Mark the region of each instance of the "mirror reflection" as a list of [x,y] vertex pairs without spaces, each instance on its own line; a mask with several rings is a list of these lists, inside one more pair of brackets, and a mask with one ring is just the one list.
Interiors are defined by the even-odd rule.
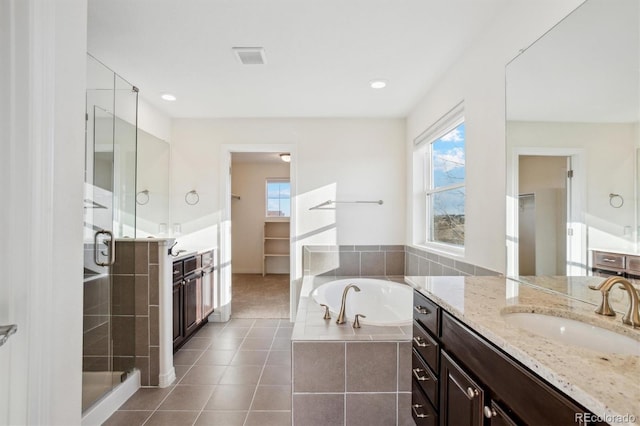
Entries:
[[[507,168],[507,272],[509,276],[556,275],[578,276],[590,275],[595,265],[593,259],[599,252],[634,256],[637,252],[638,228],[636,186],[636,155],[639,145],[639,3],[635,0],[588,0],[511,62],[506,68]],[[613,273],[625,273],[614,269]]]
[[170,144],[142,130],[138,130],[136,200],[137,212],[136,223],[136,234],[137,238],[152,237],[166,237],[168,233],[169,213],[169,176]]

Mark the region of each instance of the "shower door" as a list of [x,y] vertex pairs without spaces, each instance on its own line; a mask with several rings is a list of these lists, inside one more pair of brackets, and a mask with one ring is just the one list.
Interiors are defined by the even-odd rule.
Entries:
[[88,56],[85,163],[84,226],[84,250],[83,374],[82,411],[86,410],[111,391],[135,366],[134,348],[135,342],[135,318],[134,314],[135,284],[128,268],[135,264],[134,253],[118,253],[118,238],[135,237],[135,178],[137,111],[137,90],[94,58]]

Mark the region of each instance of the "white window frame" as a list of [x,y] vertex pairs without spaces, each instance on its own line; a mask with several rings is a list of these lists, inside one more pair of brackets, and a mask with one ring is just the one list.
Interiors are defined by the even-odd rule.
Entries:
[[[265,208],[264,212],[266,218],[271,220],[279,218],[283,219],[287,219],[291,217],[291,213],[286,216],[268,216],[269,209],[269,205],[268,187],[270,183],[289,183],[291,189],[291,183],[290,178],[265,178]],[[291,210],[291,196],[289,199],[289,207]]]
[[[422,213],[419,218],[414,218],[414,227],[416,220],[422,221],[423,231],[421,241],[415,242],[420,246],[433,250],[456,256],[464,256],[466,237],[465,232],[465,242],[461,245],[446,243],[432,240],[433,236],[433,222],[430,202],[433,194],[439,193],[458,188],[466,188],[466,168],[464,182],[436,188],[432,188],[432,178],[433,174],[432,165],[432,144],[440,138],[461,124],[465,122],[464,105],[461,101],[414,140],[414,156],[422,157],[422,197],[423,208],[419,209]],[[468,138],[465,131],[465,160],[466,158]],[[465,190],[465,226],[466,222],[467,195]]]

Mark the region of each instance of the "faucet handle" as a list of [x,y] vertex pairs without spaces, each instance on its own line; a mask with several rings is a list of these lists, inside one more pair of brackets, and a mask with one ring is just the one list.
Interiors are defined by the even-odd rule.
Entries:
[[329,306],[325,304],[320,304],[321,307],[324,307],[324,314],[323,319],[327,320],[330,319],[331,319],[329,308]]
[[362,314],[356,314],[355,317],[353,325],[353,328],[361,328],[361,326],[359,320],[360,317],[365,318],[366,318],[366,316]]

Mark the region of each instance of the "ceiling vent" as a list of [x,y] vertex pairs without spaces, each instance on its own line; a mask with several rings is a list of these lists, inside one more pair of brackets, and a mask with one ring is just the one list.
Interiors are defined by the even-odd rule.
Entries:
[[240,62],[244,65],[262,65],[266,63],[264,48],[260,47],[233,47],[232,49]]

